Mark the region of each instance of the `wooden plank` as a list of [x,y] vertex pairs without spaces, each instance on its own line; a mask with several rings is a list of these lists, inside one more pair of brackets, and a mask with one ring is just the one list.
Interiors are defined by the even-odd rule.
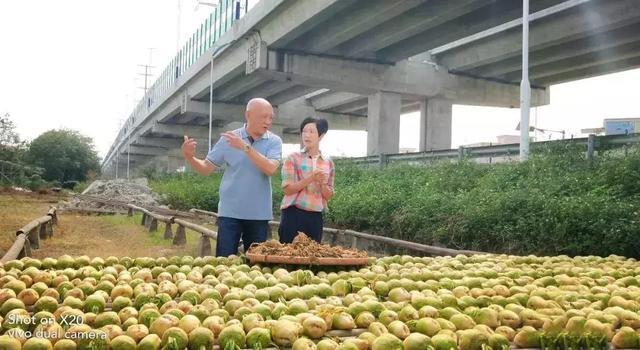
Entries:
[[149,232],[157,232],[158,226],[158,220],[156,218],[152,218],[149,227]]
[[68,208],[64,208],[60,210],[63,212],[74,212],[87,213],[92,214],[92,213],[100,215],[100,214],[113,215],[119,214],[123,214],[127,213],[123,211],[111,210],[103,209],[99,208],[79,207],[70,207]]
[[487,254],[481,252],[465,250],[457,250],[446,248],[431,246],[387,237],[363,233],[351,230],[345,230],[344,234],[355,236],[366,239],[386,243],[398,247],[400,247],[416,251],[424,252],[429,254],[446,256],[462,254],[466,255]]
[[27,239],[29,243],[29,245],[32,250],[39,249],[39,235],[40,229],[42,226],[41,224],[40,226],[32,229],[27,235]]
[[200,239],[199,239],[197,251],[198,251],[198,256],[202,257],[206,256],[210,256],[212,252],[210,239],[209,237],[205,235],[201,235]]
[[20,229],[18,230],[16,234],[18,235],[22,233],[27,233],[38,227],[42,224],[43,224],[52,220],[52,217],[47,215],[34,220]]
[[200,217],[199,216],[192,213],[165,208],[152,206],[148,208],[157,214],[172,217],[179,217],[196,219]]
[[52,226],[57,220],[57,211],[55,207],[49,209],[46,215],[36,219],[19,229],[16,233],[16,240],[5,254],[0,261],[3,262],[18,259],[25,256],[31,256],[31,249],[40,249],[40,238],[45,239],[53,234],[53,230]]
[[[76,197],[85,200],[91,201],[99,203],[108,204],[116,206],[120,206],[124,208],[130,208],[131,205],[140,209],[145,209],[125,201],[115,200],[102,197],[98,196],[88,195],[81,195],[79,194],[74,196]],[[172,217],[177,216],[188,218],[198,218],[198,216],[193,213],[181,211],[160,207],[153,206],[149,206],[144,210],[149,210],[161,215]]]
[[31,255],[31,249],[30,244],[28,238],[28,236],[26,236],[26,240],[18,256],[18,259],[20,259],[24,257],[30,257]]
[[190,222],[180,219],[175,219],[174,221],[175,223],[207,236],[213,239],[217,239],[217,232],[210,229]]
[[167,223],[168,222],[173,222],[173,217],[169,216],[167,216],[155,213],[145,208],[140,207],[133,204],[127,204],[128,208],[134,211],[138,211],[143,213],[143,222],[146,226],[150,226],[150,222],[147,222],[147,217],[155,219],[159,221]]
[[356,236],[352,236],[351,247],[351,249],[357,249],[358,237]]
[[173,245],[182,245],[186,244],[186,236],[185,227],[182,225],[178,224],[178,228],[177,228],[175,236],[173,240]]
[[150,230],[151,226],[151,223],[153,219],[153,217],[149,215],[145,215],[145,220],[144,225],[146,228]]
[[[51,207],[48,212],[48,213],[46,214],[52,218],[52,224],[57,225],[58,223],[57,207]],[[52,231],[51,233],[53,233]]]
[[332,237],[330,245],[334,246],[337,245],[338,236],[338,232],[334,232],[333,234],[332,232]]
[[218,217],[218,214],[214,212],[210,211],[208,211],[202,210],[200,209],[193,208],[188,211],[190,212],[200,214],[208,215],[211,216]]
[[[206,221],[210,221],[201,217],[205,216],[214,218],[215,220],[214,224],[218,225],[217,224],[217,221],[219,217],[218,213],[214,212],[193,208],[188,211],[191,213],[193,213],[197,215],[197,217]],[[270,225],[274,222],[269,222]]]
[[170,223],[165,223],[165,226],[164,239],[173,239],[172,224]]
[[39,239],[46,239],[48,235],[48,229],[49,223],[44,223],[46,224],[42,224],[39,229]]
[[27,240],[26,237],[27,237],[25,233],[20,233],[22,234],[17,235],[16,239],[10,248],[0,260],[0,262],[5,263],[5,262],[17,259],[23,250],[23,246],[24,247]]
[[52,221],[47,224],[47,238],[51,238],[52,237],[54,233],[53,226],[53,219],[52,217]]

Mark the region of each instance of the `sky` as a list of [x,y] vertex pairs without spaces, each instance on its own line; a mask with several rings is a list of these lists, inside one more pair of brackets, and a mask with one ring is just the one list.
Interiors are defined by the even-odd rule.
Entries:
[[[116,0],[106,1],[84,0],[2,0],[0,4],[0,114],[9,113],[22,139],[31,140],[47,130],[58,128],[70,128],[94,139],[96,149],[101,157],[105,156],[121,125],[143,94],[144,70],[140,65],[151,65],[150,74],[161,72],[177,50],[177,43],[182,44],[212,9],[205,5],[197,5],[198,0]],[[579,129],[601,127],[605,118],[640,118],[640,69],[556,85],[551,87],[551,105],[531,109],[531,124],[544,129],[565,130],[567,135],[582,136]],[[482,142],[495,142],[498,135],[517,135],[516,127],[520,117],[519,109],[494,108],[453,105],[452,147]],[[366,154],[366,132],[332,131],[326,135],[321,146],[330,155],[361,156]],[[400,148],[412,149],[418,146],[419,114],[414,113],[401,116],[400,133]],[[560,133],[538,134],[538,139],[560,138]],[[296,145],[284,145],[284,154],[296,149]],[[151,75],[148,85],[155,79]]]

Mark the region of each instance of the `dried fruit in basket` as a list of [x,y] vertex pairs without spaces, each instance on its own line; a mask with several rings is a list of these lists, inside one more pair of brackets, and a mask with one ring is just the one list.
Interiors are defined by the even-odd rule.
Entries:
[[300,232],[290,244],[283,244],[277,241],[273,240],[257,244],[253,243],[248,252],[249,254],[278,256],[301,257],[326,258],[364,258],[368,257],[367,253],[362,251],[347,249],[342,247],[319,243],[309,238],[306,234]]

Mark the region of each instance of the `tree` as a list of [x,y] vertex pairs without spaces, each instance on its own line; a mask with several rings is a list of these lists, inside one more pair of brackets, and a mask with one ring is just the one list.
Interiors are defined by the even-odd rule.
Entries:
[[19,143],[19,136],[15,130],[15,126],[13,122],[10,118],[10,114],[5,112],[4,116],[0,115],[0,146],[10,146]]
[[56,180],[62,182],[71,180],[80,181],[84,181],[89,171],[100,171],[99,159],[93,145],[93,140],[80,134],[79,132],[67,129],[46,131],[31,142],[27,156],[27,160],[33,165],[44,169],[43,178],[48,181],[52,181]]
[[24,157],[28,148],[28,142],[21,141],[16,129],[15,125],[11,119],[9,113],[5,113],[4,115],[0,115],[0,186],[9,185],[27,187],[35,190],[44,184],[40,176],[42,169],[28,166],[24,164]]
[[26,143],[21,141],[19,136],[15,129],[16,129],[15,125],[11,119],[9,113],[0,116],[0,160],[12,162],[18,162],[21,160],[22,156],[26,150]]

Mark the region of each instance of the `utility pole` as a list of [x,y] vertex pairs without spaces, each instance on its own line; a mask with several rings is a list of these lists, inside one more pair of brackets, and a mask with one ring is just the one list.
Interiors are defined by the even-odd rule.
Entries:
[[177,0],[177,25],[176,44],[176,51],[177,53],[180,49],[180,45],[181,25],[181,0]]
[[127,152],[127,173],[126,171],[127,176],[127,180],[131,179],[130,178],[130,145],[131,147],[130,142],[127,147],[128,147]]
[[[119,165],[119,149],[116,149],[116,155],[115,174],[115,178],[118,179],[119,177],[118,169]],[[123,124],[124,126],[125,119],[121,118],[119,118],[118,121],[118,131],[122,130]]]
[[144,86],[142,87],[138,87],[139,89],[143,89],[145,96],[148,89],[148,77],[152,75],[149,73],[149,69],[154,67],[147,65],[137,65],[144,68],[144,73],[139,73],[138,75],[144,76]]
[[520,144],[519,148],[521,161],[527,161],[529,154],[529,128],[530,98],[531,92],[529,78],[529,0],[523,0],[523,9],[522,44],[522,78],[520,86],[520,106],[521,118],[520,125],[521,127]]
[[146,95],[148,88],[148,83],[149,77],[153,75],[150,73],[150,69],[155,67],[151,65],[152,59],[152,52],[155,48],[148,48],[149,52],[149,59],[147,64],[137,66],[145,68],[144,69],[144,73],[139,73],[139,75],[144,76],[144,87],[139,87],[139,88],[144,90],[144,95]]

